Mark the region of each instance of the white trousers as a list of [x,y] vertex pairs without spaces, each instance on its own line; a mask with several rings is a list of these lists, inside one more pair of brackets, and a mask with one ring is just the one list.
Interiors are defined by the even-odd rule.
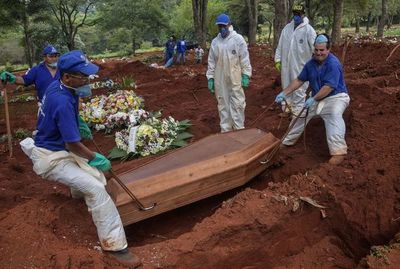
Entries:
[[302,134],[305,126],[313,117],[319,115],[323,120],[325,125],[327,142],[328,144],[330,155],[343,155],[347,154],[347,145],[345,139],[346,126],[343,118],[343,114],[346,108],[348,107],[350,100],[349,96],[345,93],[341,93],[326,98],[311,107],[310,108],[306,119],[304,118],[299,118],[294,126],[282,143],[285,145],[294,145]]
[[216,89],[216,95],[218,103],[218,108],[220,120],[220,124],[221,132],[226,132],[234,130],[242,129],[244,128],[245,114],[245,106],[246,106],[244,90],[241,86],[235,86],[231,88],[224,87],[226,88]]
[[[72,192],[74,195],[81,194],[85,201],[89,211],[91,213],[93,221],[96,226],[99,239],[103,250],[112,251],[116,251],[121,250],[127,247],[127,243],[123,226],[119,214],[115,205],[105,188],[104,184],[78,166],[77,163],[70,159],[66,159],[58,162],[46,175],[46,179],[58,182],[70,187]],[[39,162],[41,158],[39,152],[34,148],[29,156],[34,163]]]

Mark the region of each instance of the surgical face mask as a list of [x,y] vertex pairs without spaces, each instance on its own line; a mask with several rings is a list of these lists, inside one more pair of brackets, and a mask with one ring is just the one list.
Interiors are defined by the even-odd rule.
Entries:
[[77,88],[72,88],[75,90],[75,94],[82,98],[88,97],[92,95],[91,88],[92,87],[88,84],[81,86]]
[[61,82],[62,85],[70,89],[74,90],[75,94],[82,98],[88,97],[92,95],[91,88],[90,84],[86,84],[82,86],[75,88],[67,85]]
[[229,29],[228,29],[224,27],[223,27],[219,29],[219,33],[220,33],[222,38],[226,38],[229,34]]
[[55,63],[47,63],[47,67],[48,66],[53,69],[56,69],[57,67],[57,62],[53,62]]
[[295,25],[300,25],[303,21],[302,17],[299,15],[294,15],[293,18]]

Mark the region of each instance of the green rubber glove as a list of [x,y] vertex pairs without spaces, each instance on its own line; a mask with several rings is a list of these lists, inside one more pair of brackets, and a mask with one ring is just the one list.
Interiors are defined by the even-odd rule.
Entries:
[[87,163],[91,166],[95,167],[104,172],[110,170],[111,168],[111,164],[109,160],[104,156],[96,152],[95,153],[95,157]]
[[9,82],[12,84],[14,84],[16,81],[16,76],[13,74],[9,72],[5,71],[4,71],[0,74],[0,78],[3,83],[8,81]]
[[79,116],[79,128],[80,134],[83,139],[92,140],[93,138],[91,131],[89,127],[86,123],[82,118],[83,117]]
[[244,74],[242,74],[241,83],[241,84],[243,88],[247,88],[249,85],[250,81],[250,77],[248,75]]
[[214,79],[212,78],[208,80],[208,87],[209,91],[213,94],[215,93],[214,86]]
[[281,69],[281,62],[279,61],[275,63],[275,67],[280,73]]

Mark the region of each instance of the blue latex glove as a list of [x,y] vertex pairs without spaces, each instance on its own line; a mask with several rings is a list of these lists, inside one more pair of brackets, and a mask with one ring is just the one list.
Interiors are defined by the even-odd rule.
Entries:
[[96,152],[95,151],[95,156],[92,160],[88,162],[89,165],[95,167],[104,172],[110,170],[111,168],[111,164],[109,160],[104,156]]
[[8,81],[9,82],[12,84],[14,84],[16,81],[16,76],[13,74],[9,72],[5,71],[4,71],[0,74],[0,78],[3,83]]
[[275,101],[276,103],[280,104],[284,100],[286,96],[284,92],[283,91],[281,92],[276,96]]
[[92,140],[93,138],[92,134],[90,129],[86,123],[82,118],[83,117],[79,116],[79,128],[80,134],[83,139]]
[[214,94],[215,90],[214,92],[214,79],[212,78],[208,80],[208,88],[210,92]]
[[315,104],[316,104],[316,100],[312,97],[311,97],[307,99],[304,106],[305,108],[309,108]]
[[250,81],[250,77],[248,75],[244,74],[242,74],[241,81],[241,86],[242,84],[243,88],[247,88],[249,85]]

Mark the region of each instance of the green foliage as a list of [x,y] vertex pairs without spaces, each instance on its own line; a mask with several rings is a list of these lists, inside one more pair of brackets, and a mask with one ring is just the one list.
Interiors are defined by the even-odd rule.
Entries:
[[372,246],[370,251],[370,255],[378,259],[382,260],[387,264],[389,264],[389,260],[387,256],[387,255],[390,251],[390,246],[385,245],[383,246]]
[[207,11],[207,23],[208,35],[208,39],[212,40],[218,33],[218,28],[215,24],[216,17],[221,13],[223,12],[227,12],[226,1],[221,0],[217,0],[215,1],[210,1],[208,2]]
[[18,128],[16,131],[15,129],[14,136],[16,139],[20,139],[21,140],[31,136],[32,134],[29,130],[22,128]]
[[129,154],[125,153],[127,152],[123,150],[116,147],[114,147],[109,153],[107,157],[107,158],[112,159],[118,159],[127,160],[125,159],[129,157]]
[[173,29],[173,33],[174,33],[177,39],[181,39],[184,35],[187,38],[192,38],[193,36],[194,29],[193,28],[193,19],[192,4],[191,0],[182,0],[180,3],[172,13],[170,20],[170,28]]
[[101,26],[106,32],[118,28],[123,28],[127,30],[127,35],[124,35],[130,40],[132,52],[134,52],[143,41],[144,40],[150,40],[157,37],[160,33],[162,29],[167,27],[165,16],[160,6],[161,0],[115,0],[111,2],[104,0],[97,5],[102,20],[99,21]]
[[122,82],[121,84],[122,88],[134,88],[135,86],[135,79],[133,77],[129,76],[126,76],[122,77]]

